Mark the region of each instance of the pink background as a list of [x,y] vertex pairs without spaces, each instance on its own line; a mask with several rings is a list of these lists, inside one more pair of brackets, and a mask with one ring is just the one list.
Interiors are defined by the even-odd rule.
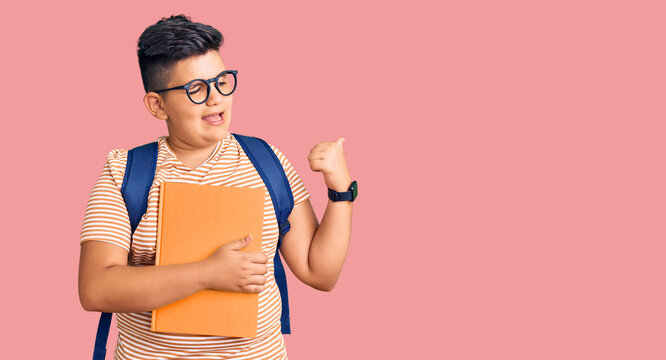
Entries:
[[504,1],[469,1],[436,6],[431,2],[203,2],[165,1],[127,5],[57,2],[38,4],[25,1],[12,4],[0,23],[2,46],[3,262],[2,358],[90,358],[98,315],[84,311],[78,302],[77,283],[80,232],[87,199],[111,148],[130,148],[166,134],[166,124],[150,116],[144,105],[135,44],[142,31],[161,17],[181,13],[220,29],[226,40],[220,51],[227,67],[239,70],[239,87],[235,97],[231,131],[263,137],[284,152],[304,180],[320,220],[327,200],[322,174],[310,171],[306,156],[315,143],[347,137],[344,147],[352,177],[359,182],[359,198],[354,206],[352,238],[347,261],[335,291],[326,294],[307,287],[289,273],[293,334],[285,337],[290,359],[382,358],[503,359],[666,359],[664,269],[666,198],[665,87],[664,7],[657,1]]

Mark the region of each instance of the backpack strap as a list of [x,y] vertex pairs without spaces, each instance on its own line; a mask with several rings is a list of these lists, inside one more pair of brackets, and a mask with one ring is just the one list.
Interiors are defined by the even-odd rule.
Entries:
[[232,133],[243,149],[251,161],[264,182],[271,197],[274,207],[279,227],[279,234],[277,246],[274,259],[274,276],[280,292],[282,303],[282,310],[281,321],[283,334],[290,334],[290,324],[288,300],[288,292],[285,271],[278,251],[281,245],[282,238],[290,229],[288,218],[294,206],[294,201],[291,188],[281,163],[269,144],[259,138]]
[[[158,142],[154,142],[139,146],[128,151],[126,167],[121,191],[129,216],[131,228],[131,235],[133,234],[147,208],[148,197],[150,188],[153,182],[156,166],[158,150]],[[99,321],[93,356],[93,360],[104,360],[106,353],[106,347],[112,314],[110,313],[102,312]]]
[[128,155],[125,174],[121,190],[127,209],[130,220],[132,235],[147,209],[148,195],[154,178],[156,167],[158,148],[158,142],[151,142],[128,151]]
[[106,347],[111,321],[112,314],[110,313],[102,312],[100,318],[97,331],[95,343],[94,347],[93,360],[104,360],[106,353]]

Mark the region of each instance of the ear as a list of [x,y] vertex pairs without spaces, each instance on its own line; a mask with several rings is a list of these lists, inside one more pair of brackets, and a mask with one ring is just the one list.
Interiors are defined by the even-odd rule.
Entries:
[[168,116],[164,108],[164,101],[162,96],[157,93],[153,92],[147,92],[143,99],[144,104],[149,112],[155,117],[162,120],[167,120]]

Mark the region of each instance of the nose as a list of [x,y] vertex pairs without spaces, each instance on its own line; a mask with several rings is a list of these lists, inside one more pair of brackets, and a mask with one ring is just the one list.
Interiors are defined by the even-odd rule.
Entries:
[[215,85],[215,80],[212,80],[208,83],[209,87],[209,96],[206,102],[207,106],[213,106],[218,104],[225,100],[224,99],[224,98],[232,96],[224,96],[218,91],[216,86]]

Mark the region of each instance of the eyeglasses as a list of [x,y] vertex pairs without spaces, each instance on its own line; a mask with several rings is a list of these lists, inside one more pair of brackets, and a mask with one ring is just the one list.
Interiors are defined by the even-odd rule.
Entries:
[[207,80],[201,79],[195,79],[184,85],[165,89],[157,90],[153,91],[157,93],[179,89],[185,89],[188,97],[194,104],[202,104],[208,100],[211,91],[210,82],[215,81],[215,88],[224,96],[230,96],[235,90],[237,82],[237,70],[226,70],[223,71],[215,77]]

